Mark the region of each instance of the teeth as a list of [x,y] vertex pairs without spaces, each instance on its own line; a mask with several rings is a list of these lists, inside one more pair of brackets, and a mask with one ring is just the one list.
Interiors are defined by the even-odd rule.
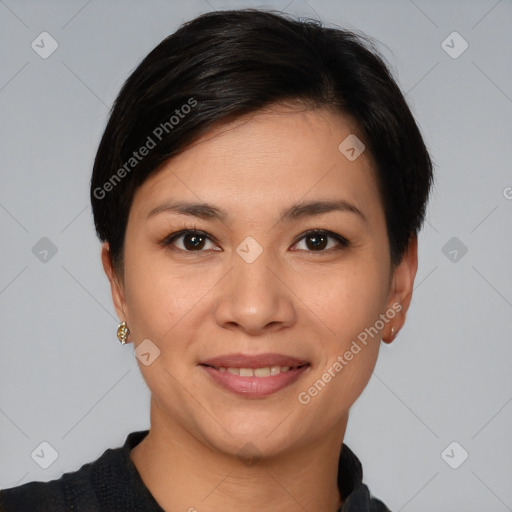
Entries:
[[271,368],[270,366],[271,375],[276,375],[280,373],[280,366],[272,366]]
[[246,377],[250,377],[254,376],[259,377],[266,377],[276,375],[280,373],[288,372],[291,367],[287,366],[270,366],[272,367],[254,368],[256,369],[248,368],[241,368],[227,367],[229,368],[221,367],[217,369],[221,372],[227,372],[231,374]]

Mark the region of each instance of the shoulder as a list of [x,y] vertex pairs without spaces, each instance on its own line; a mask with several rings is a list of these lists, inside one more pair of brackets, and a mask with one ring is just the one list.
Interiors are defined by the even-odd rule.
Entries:
[[354,452],[344,443],[340,453],[338,468],[338,485],[343,502],[339,512],[391,512],[387,506],[380,500],[372,495],[368,487],[363,482],[363,470],[361,462]]
[[371,494],[368,487],[361,482],[350,494],[344,502],[339,512],[391,512],[389,508],[380,500]]
[[15,487],[0,490],[0,512],[48,512],[67,511],[71,509],[84,510],[90,512],[102,510],[113,501],[117,503],[118,498],[122,499],[127,495],[125,485],[132,475],[134,469],[130,466],[129,451],[134,446],[146,435],[148,431],[131,432],[122,447],[108,449],[97,459],[82,465],[77,471],[65,473],[58,479],[45,482],[31,482]]
[[70,506],[83,507],[89,510],[95,510],[99,505],[90,479],[92,467],[97,461],[83,465],[78,471],[63,474],[59,479],[44,482],[36,481],[23,484],[19,486],[0,490],[0,508],[1,512],[44,511],[60,511],[69,510]]

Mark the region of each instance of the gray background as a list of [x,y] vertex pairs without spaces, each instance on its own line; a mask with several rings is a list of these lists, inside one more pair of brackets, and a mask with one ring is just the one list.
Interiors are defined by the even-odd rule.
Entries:
[[[0,0],[1,65],[0,69],[1,157],[0,219],[1,233],[0,297],[1,348],[0,369],[1,487],[7,488],[34,480],[48,481],[99,457],[106,448],[120,446],[129,432],[149,427],[149,394],[138,369],[131,345],[122,348],[115,335],[117,320],[100,260],[100,245],[94,234],[88,188],[94,155],[112,103],[123,82],[141,59],[159,42],[183,22],[212,9],[265,6],[313,17],[341,27],[358,29],[377,39],[418,121],[436,164],[436,185],[420,239],[419,264],[414,296],[405,326],[394,343],[383,346],[372,380],[353,408],[345,441],[362,460],[367,485],[394,511],[512,511],[512,371],[512,269],[512,174],[511,170],[512,114],[512,1],[463,1],[279,1],[263,4],[240,1],[30,1]],[[453,59],[441,44],[455,30],[470,44],[465,52]],[[58,453],[58,458],[45,470],[30,456],[46,440]],[[30,46],[46,30],[60,46],[45,60]],[[461,40],[447,41],[454,52],[461,49]],[[461,463],[463,450],[470,455],[456,470],[449,466]],[[48,237],[58,252],[40,252],[49,246]]]

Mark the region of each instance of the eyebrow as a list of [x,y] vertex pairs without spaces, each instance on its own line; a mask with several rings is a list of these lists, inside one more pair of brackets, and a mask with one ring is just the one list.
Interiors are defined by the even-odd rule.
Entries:
[[[297,220],[305,217],[318,215],[335,211],[349,212],[357,215],[367,224],[368,220],[361,210],[354,205],[344,200],[317,200],[308,202],[299,202],[281,211],[279,219],[279,222]],[[201,218],[206,220],[213,219],[217,219],[224,222],[228,216],[227,212],[208,203],[196,203],[184,201],[167,201],[152,209],[147,215],[147,219],[161,213],[173,213]]]

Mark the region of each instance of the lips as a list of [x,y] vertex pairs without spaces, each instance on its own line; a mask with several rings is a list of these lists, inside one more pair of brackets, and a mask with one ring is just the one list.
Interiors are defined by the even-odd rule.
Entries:
[[213,382],[217,384],[224,389],[245,398],[263,398],[276,392],[294,383],[309,370],[310,363],[305,360],[280,354],[263,354],[252,356],[241,354],[229,354],[206,360],[199,364],[211,378]]

